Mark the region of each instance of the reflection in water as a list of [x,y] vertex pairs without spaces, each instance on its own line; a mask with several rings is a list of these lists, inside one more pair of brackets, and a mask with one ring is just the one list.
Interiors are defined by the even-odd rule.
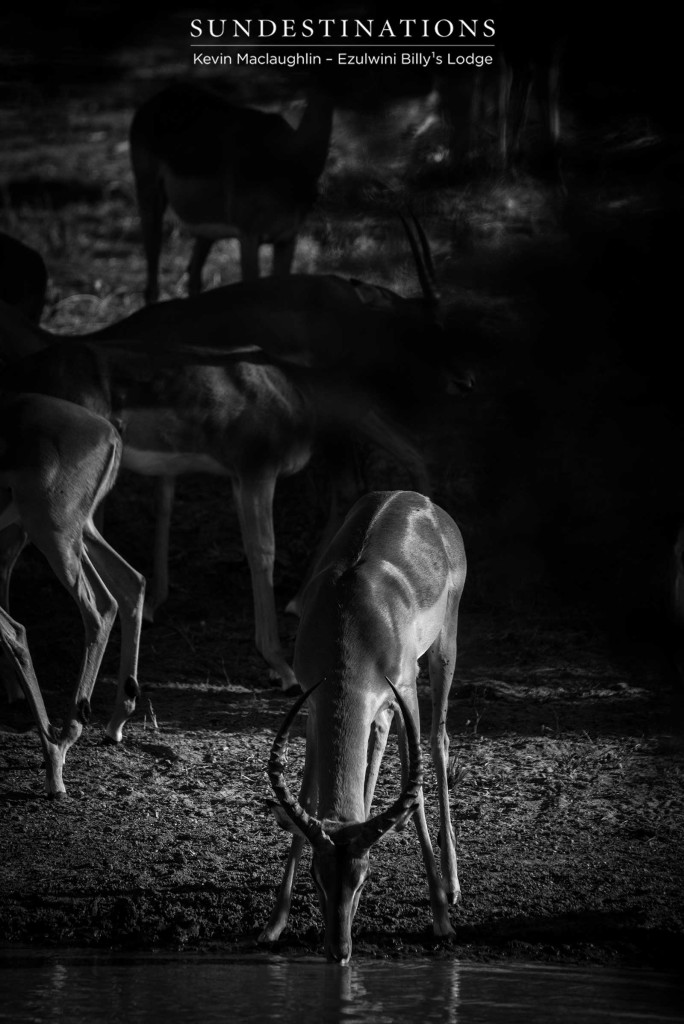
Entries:
[[538,1022],[666,1022],[683,1021],[680,989],[674,976],[653,973],[514,965],[498,966],[425,961],[391,962],[355,960],[346,968],[309,957],[288,961],[268,956],[234,959],[228,957],[144,955],[134,957],[67,954],[8,953],[0,954],[0,1019],[18,1024],[64,1022],[71,1024],[133,1023],[161,1020],[165,1024],[225,1024],[229,1021],[334,1024],[384,1024],[395,1021],[448,1022],[455,1024],[531,1024]]

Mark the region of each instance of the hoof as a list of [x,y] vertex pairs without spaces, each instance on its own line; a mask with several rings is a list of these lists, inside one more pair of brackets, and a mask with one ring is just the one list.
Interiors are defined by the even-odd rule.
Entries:
[[110,746],[117,747],[121,745],[121,742],[111,737],[105,733],[102,741],[102,745],[106,746]]
[[61,801],[69,798],[68,797],[66,791],[58,791],[56,792],[51,792],[47,793],[47,796],[50,801]]

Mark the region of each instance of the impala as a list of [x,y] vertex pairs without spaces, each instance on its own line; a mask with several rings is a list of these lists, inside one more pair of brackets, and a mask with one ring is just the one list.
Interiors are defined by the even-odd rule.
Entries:
[[0,536],[4,537],[0,553],[7,583],[11,566],[27,537],[43,552],[56,576],[78,605],[85,632],[84,654],[77,683],[65,722],[59,733],[50,723],[30,656],[24,627],[10,616],[7,589],[0,597],[0,640],[36,720],[46,766],[45,790],[51,798],[65,794],[62,773],[66,755],[90,717],[90,698],[117,611],[121,622],[121,657],[115,709],[104,733],[111,742],[120,742],[125,721],[133,713],[139,692],[137,667],[145,582],[100,535],[92,520],[95,509],[114,484],[121,459],[122,442],[115,428],[105,419],[71,403],[43,395],[0,393]]
[[[294,671],[304,691],[286,717],[273,744],[268,771],[278,802],[273,809],[279,824],[294,834],[276,904],[260,941],[277,940],[287,922],[295,873],[306,839],[312,847],[312,875],[319,894],[325,929],[325,948],[328,958],[346,963],[351,955],[351,926],[369,870],[369,849],[388,831],[414,816],[427,874],[435,935],[453,934],[447,907],[459,897],[454,835],[450,819],[447,768],[449,743],[446,728],[447,702],[456,662],[458,609],[467,570],[461,534],[452,519],[423,495],[409,491],[374,492],[357,501],[321,559],[307,588],[295,649]],[[431,746],[438,787],[442,878],[438,872],[424,814],[418,730],[417,659],[427,651],[433,704]],[[388,812],[369,817],[377,779],[396,703],[401,708],[403,724],[398,721],[403,780],[402,794]],[[298,801],[285,778],[283,761],[289,730],[297,710],[308,699],[310,709],[307,721],[305,765]]]
[[[433,405],[446,359],[452,358],[437,324],[436,295],[430,289],[430,267],[420,270],[424,291],[422,300],[405,300],[389,290],[332,276],[294,275],[288,278],[265,278],[211,290],[198,296],[148,306],[101,331],[79,336],[56,336],[26,323],[8,308],[0,309],[0,359],[4,352],[3,388],[14,391],[42,391],[77,402],[108,416],[113,402],[125,428],[124,466],[142,474],[165,478],[165,501],[158,519],[152,605],[156,607],[166,596],[168,533],[174,476],[199,471],[230,477],[253,587],[257,647],[286,690],[297,683],[280,647],[273,589],[275,546],[272,505],[276,479],[305,467],[315,443],[328,434],[369,438],[407,466],[417,487],[427,479],[422,458],[398,427],[426,404]],[[415,254],[420,254],[420,241],[412,239]]]
[[266,243],[273,244],[273,273],[289,275],[300,225],[316,199],[317,182],[327,158],[332,122],[332,101],[327,91],[312,91],[299,126],[294,130],[281,116],[232,104],[219,90],[200,83],[179,83],[150,98],[138,109],[131,124],[130,145],[148,271],[145,298],[148,304],[158,299],[158,271],[164,210],[169,205],[195,239],[194,251],[188,267],[188,293],[193,296],[201,291],[201,272],[214,240],[237,237],[240,243],[242,279],[247,280],[259,277],[259,246]]

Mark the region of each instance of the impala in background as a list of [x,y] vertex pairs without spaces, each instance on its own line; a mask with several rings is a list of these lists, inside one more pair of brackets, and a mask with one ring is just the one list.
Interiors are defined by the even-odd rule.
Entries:
[[[46,768],[45,790],[51,798],[65,794],[62,775],[66,754],[90,719],[90,699],[109,636],[118,612],[121,626],[121,653],[118,688],[114,711],[104,733],[111,742],[121,742],[123,725],[133,712],[140,689],[136,678],[144,596],[144,580],[103,538],[93,523],[94,511],[114,484],[120,463],[122,446],[118,432],[107,420],[69,402],[39,394],[9,395],[0,391],[0,536],[0,577],[3,582],[0,607],[0,641],[33,712],[43,750]],[[27,539],[43,552],[57,578],[76,602],[83,621],[85,646],[78,680],[61,733],[49,721],[29,652],[25,628],[10,616],[8,587],[12,565]]]
[[[273,497],[277,478],[304,468],[322,437],[364,438],[383,448],[408,468],[413,486],[425,486],[425,464],[403,429],[437,401],[446,371],[454,355],[439,325],[439,311],[429,269],[419,264],[424,296],[407,300],[386,289],[333,276],[297,275],[238,283],[188,298],[151,305],[96,333],[59,337],[30,324],[6,306],[0,309],[0,359],[4,358],[3,387],[14,392],[37,391],[80,403],[96,413],[120,417],[124,427],[123,465],[139,473],[166,478],[166,498],[158,517],[152,602],[154,608],[166,597],[169,523],[174,476],[192,472],[205,472],[230,477],[252,579],[257,647],[286,690],[297,683],[280,645],[273,587],[274,548]],[[415,256],[421,256],[421,241],[412,239]]]
[[130,145],[147,265],[146,303],[158,299],[158,274],[164,211],[169,205],[196,241],[188,269],[188,294],[200,293],[202,268],[216,239],[238,238],[240,246],[242,279],[251,280],[259,276],[259,246],[273,245],[273,274],[289,274],[301,224],[316,199],[318,179],[326,162],[332,124],[333,100],[327,91],[313,87],[299,126],[294,130],[282,116],[231,103],[217,88],[197,83],[178,83],[150,98],[138,109],[131,124]]

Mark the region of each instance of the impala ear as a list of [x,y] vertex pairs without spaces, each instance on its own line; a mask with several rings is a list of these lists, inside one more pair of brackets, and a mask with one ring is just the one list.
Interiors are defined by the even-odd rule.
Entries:
[[267,805],[272,811],[278,825],[284,830],[294,835],[299,835],[306,839],[305,835],[298,826],[296,826],[284,809],[277,801],[267,800]]

